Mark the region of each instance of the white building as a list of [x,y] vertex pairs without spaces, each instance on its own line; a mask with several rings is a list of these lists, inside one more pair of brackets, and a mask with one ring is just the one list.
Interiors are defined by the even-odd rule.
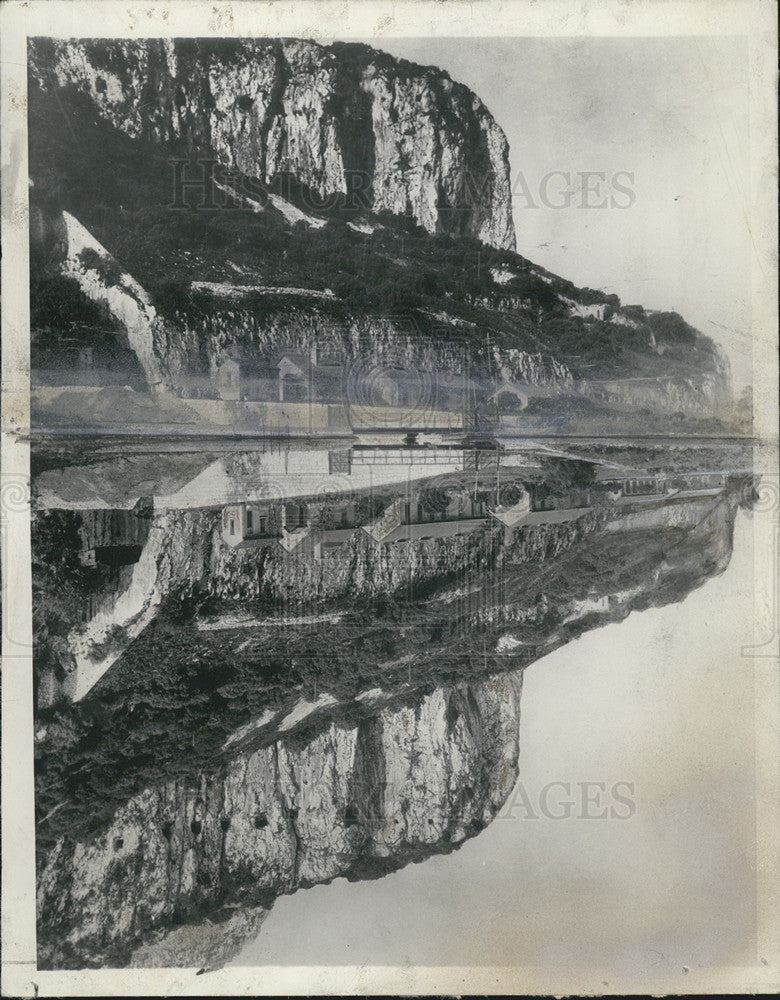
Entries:
[[234,547],[250,540],[281,537],[282,529],[282,514],[267,504],[249,503],[240,503],[223,507],[221,533],[223,539],[229,546]]
[[531,508],[531,498],[527,491],[523,490],[522,494],[516,503],[510,506],[500,505],[490,512],[492,516],[502,523],[506,528],[513,528],[522,522],[530,512]]

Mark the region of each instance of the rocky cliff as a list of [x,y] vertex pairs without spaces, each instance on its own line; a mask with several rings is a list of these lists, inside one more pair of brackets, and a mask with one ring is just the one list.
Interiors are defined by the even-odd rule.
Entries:
[[[59,842],[38,881],[39,963],[44,967],[60,967],[224,961],[253,933],[275,896],[338,877],[372,877],[454,847],[493,819],[516,782],[521,674],[512,673],[471,684],[438,689],[401,708],[384,710],[356,725],[333,724],[310,740],[281,739],[258,751],[236,755],[226,767],[146,790],[118,810],[109,829],[88,842]],[[193,926],[166,936],[160,929],[173,924],[198,924],[207,912],[211,917],[208,947],[192,958],[188,946],[200,930]]]
[[290,174],[322,203],[339,195],[356,195],[369,211],[413,216],[427,231],[471,235],[491,246],[514,249],[507,140],[479,98],[440,70],[400,61],[363,45],[339,44],[325,47],[308,40],[227,40],[151,39],[98,41],[33,39],[30,48],[30,73],[45,91],[73,86],[87,96],[100,115],[130,136],[177,147],[189,154],[214,158],[224,166],[265,184]]
[[453,847],[491,821],[516,782],[520,681],[524,666],[589,629],[625,618],[630,612],[678,601],[729,563],[736,508],[749,500],[738,485],[692,508],[686,521],[581,533],[566,525],[517,537],[504,551],[503,572],[469,572],[466,581],[441,579],[436,593],[418,595],[406,614],[388,623],[376,607],[361,619],[356,598],[348,621],[321,615],[313,622],[272,629],[268,621],[204,632],[181,617],[137,642],[133,656],[85,709],[63,707],[40,718],[36,775],[39,818],[39,961],[43,967],[223,963],[255,932],[275,896],[340,876],[368,879]]
[[[616,416],[624,433],[675,412],[706,421],[728,397],[728,375],[715,345],[674,314],[651,313],[594,289],[582,289],[515,254],[506,141],[479,99],[439,70],[411,65],[365,46],[286,40],[164,40],[110,41],[34,39],[29,59],[33,371],[38,390],[33,414],[39,423],[72,426],[75,400],[58,391],[67,374],[50,359],[70,357],[72,385],[99,386],[95,364],[101,357],[106,383],[116,387],[107,419],[104,400],[78,395],[89,424],[139,428],[151,423],[217,426],[177,399],[279,401],[276,365],[282,352],[336,351],[346,368],[342,395],[350,395],[352,366],[393,368],[424,375],[445,390],[435,408],[464,410],[452,391],[460,378],[472,379],[474,420],[484,430],[499,412],[522,410],[547,430],[564,413],[572,421]],[[128,354],[156,397],[150,401],[127,389]],[[522,383],[538,392],[506,398],[492,398],[503,382]],[[314,397],[331,399],[335,383],[314,385]],[[236,378],[225,388],[225,372],[237,368]]]

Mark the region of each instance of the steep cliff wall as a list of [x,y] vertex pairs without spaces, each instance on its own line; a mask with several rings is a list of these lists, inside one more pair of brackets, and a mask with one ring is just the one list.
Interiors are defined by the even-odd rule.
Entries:
[[[467,373],[485,389],[495,378],[559,390],[606,377],[614,386],[582,386],[578,397],[557,407],[571,419],[649,410],[707,418],[728,393],[728,372],[714,344],[672,313],[645,312],[640,306],[622,307],[617,296],[580,288],[514,254],[506,140],[477,97],[438,70],[414,66],[361,45],[283,40],[34,40],[30,49],[31,244],[42,275],[31,294],[38,341],[65,351],[51,305],[62,300],[62,275],[75,280],[85,301],[72,303],[72,321],[100,306],[121,329],[121,347],[133,346],[150,387],[168,388],[191,399],[215,399],[222,364],[240,364],[241,393],[248,399],[277,399],[270,381],[277,349],[308,351],[314,340],[368,366],[401,363],[420,372]],[[57,423],[73,401],[43,399],[42,421]],[[95,319],[81,339],[99,354],[107,340]],[[169,399],[160,422],[193,422],[192,413],[174,413]],[[125,425],[137,424],[139,400],[117,418]],[[73,377],[94,385],[94,374],[79,361]],[[537,414],[543,428],[556,416],[552,404]],[[120,365],[111,377],[121,385]]]
[[[170,625],[98,700],[106,719],[102,733],[95,715],[62,711],[48,716],[38,746],[39,851],[39,941],[42,966],[224,962],[257,927],[275,896],[336,877],[369,878],[447,850],[491,820],[516,780],[520,672],[523,666],[591,628],[623,619],[631,612],[678,601],[729,564],[739,492],[731,491],[685,528],[654,524],[649,530],[586,533],[572,546],[574,526],[524,534],[506,548],[508,564],[526,563],[483,584],[472,577],[438,593],[447,618],[471,615],[471,623],[433,641],[430,626],[442,618],[433,595],[427,619],[420,608],[393,630],[406,638],[390,649],[373,623],[357,624],[366,641],[352,654],[338,625],[319,620],[309,639],[305,630],[206,632]],[[299,663],[280,700],[264,665],[277,657]],[[323,667],[314,699],[304,689],[301,664],[313,658]],[[340,689],[331,650],[361,676],[360,683]],[[183,677],[197,675],[219,690],[188,686],[176,696]],[[248,676],[220,669],[245,659]],[[182,656],[170,659],[173,634]],[[80,790],[72,789],[72,773],[80,774]],[[550,564],[531,567],[535,555]],[[416,636],[409,628],[423,617]],[[169,670],[157,668],[168,657]]]
[[555,358],[552,351],[496,347],[476,336],[466,335],[453,320],[442,319],[430,324],[430,330],[420,329],[413,315],[365,315],[355,308],[343,307],[338,315],[313,303],[277,303],[259,315],[246,306],[225,302],[225,306],[206,318],[179,313],[158,330],[157,353],[164,358],[168,377],[173,383],[189,375],[204,374],[230,357],[240,356],[245,363],[274,349],[308,353],[313,346],[326,347],[345,360],[344,381],[349,390],[359,390],[359,379],[368,377],[377,367],[396,368],[443,381],[451,374],[463,375],[473,365],[500,373],[503,378],[521,380],[537,386],[560,387],[572,385],[572,377],[566,365]]
[[553,559],[601,526],[602,516],[584,511],[581,519],[564,524],[535,526],[518,531],[510,544],[501,546],[500,533],[493,521],[467,535],[446,538],[418,539],[384,546],[373,543],[365,532],[358,531],[340,548],[324,554],[321,560],[290,558],[281,548],[245,549],[228,547],[215,529],[212,535],[208,585],[209,593],[220,598],[245,601],[262,598],[287,601],[292,606],[349,597],[370,597],[428,583],[439,588],[445,580],[453,587],[460,581],[474,592],[490,586],[490,578],[483,579],[486,567],[495,567],[495,572],[513,572],[511,566]]
[[[598,384],[584,380],[574,384],[577,394],[603,403],[616,412],[630,412],[642,407],[647,407],[669,413],[681,412],[693,416],[710,414],[729,400],[730,375],[726,365],[722,363],[716,372],[690,373],[686,376],[668,377],[642,380],[606,381]],[[722,357],[716,355],[718,362],[725,362]]]
[[91,613],[87,621],[79,621],[69,632],[60,658],[61,676],[58,681],[51,670],[38,693],[37,704],[39,710],[47,708],[63,697],[73,702],[82,699],[123,654],[134,638],[141,634],[157,614],[161,602],[173,588],[192,587],[204,574],[209,557],[208,516],[200,512],[179,517],[170,513],[147,519],[138,518],[126,510],[84,510],[79,530],[83,548],[132,542],[143,545],[138,562],[122,567],[101,590],[85,592],[82,596]]
[[[450,688],[440,688],[405,708],[387,709],[357,725],[333,724],[310,741],[280,740],[256,752],[238,755],[220,770],[146,790],[117,811],[110,829],[90,841],[56,845],[39,880],[39,961],[44,967],[147,964],[164,950],[160,929],[195,921],[205,912],[236,916],[236,904],[252,910],[243,930],[247,937],[257,927],[257,907],[269,906],[275,896],[340,876],[371,877],[451,848],[492,821],[516,782],[521,676],[518,672]],[[225,923],[236,951],[244,939],[234,920]],[[176,960],[176,940],[170,941],[166,960]],[[229,958],[225,948],[215,947],[222,962]]]
[[[80,222],[67,212],[63,212],[62,217],[66,238],[66,255],[62,267],[62,274],[75,279],[86,296],[94,302],[103,306],[126,334],[129,346],[135,353],[151,388],[157,388],[162,379],[160,360],[157,355],[155,329],[160,325],[156,311],[144,289],[128,273],[123,273],[106,249],[92,236]],[[113,265],[116,274],[107,279],[104,270]]]
[[106,508],[82,512],[79,531],[83,549],[90,549],[98,546],[134,544],[144,544],[149,534],[150,518],[136,516],[135,512],[124,510],[114,510]]
[[352,191],[365,195],[369,211],[410,215],[429,231],[472,235],[495,247],[514,249],[507,140],[478,97],[440,71],[399,61],[363,45],[342,44],[326,47],[304,40],[35,40],[30,43],[31,76],[46,90],[74,86],[90,98],[99,114],[130,136],[183,147],[193,154],[215,157],[222,165],[267,184],[287,172],[322,199]]

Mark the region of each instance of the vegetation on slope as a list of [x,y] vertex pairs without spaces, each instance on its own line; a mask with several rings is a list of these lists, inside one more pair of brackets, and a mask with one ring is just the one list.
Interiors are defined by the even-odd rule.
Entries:
[[[338,623],[200,631],[193,616],[200,599],[191,595],[171,595],[158,618],[127,650],[114,669],[83,702],[42,712],[37,725],[47,728],[47,739],[39,746],[36,773],[38,829],[42,857],[60,835],[79,838],[103,828],[119,805],[145,786],[215,765],[227,736],[271,707],[283,711],[300,698],[312,699],[326,692],[349,705],[337,711],[346,719],[371,710],[351,701],[360,692],[377,686],[404,699],[439,685],[479,679],[497,671],[519,668],[604,621],[596,614],[566,623],[562,620],[571,601],[636,588],[640,591],[632,606],[643,607],[677,601],[718,568],[721,549],[731,543],[714,524],[711,548],[681,529],[610,534],[569,525],[523,530],[500,568],[491,559],[467,581],[479,594],[458,604],[436,602],[435,594],[445,582],[353,602],[349,613]],[[508,628],[523,644],[511,657],[496,654],[496,639]],[[260,616],[275,611],[259,603],[253,608]],[[319,723],[313,718],[300,737],[310,735]],[[610,613],[627,615],[629,607]],[[506,618],[522,611],[511,624]],[[492,607],[504,609],[495,618]]]
[[[164,147],[128,137],[97,117],[88,100],[77,92],[60,91],[56,99],[42,95],[32,84],[30,95],[30,155],[33,205],[49,220],[64,209],[78,217],[123,266],[149,291],[164,316],[185,313],[194,317],[245,310],[267,314],[290,308],[290,298],[279,301],[264,293],[244,301],[241,307],[190,286],[193,281],[228,282],[240,285],[332,291],[336,299],[311,301],[304,295],[299,304],[338,315],[412,316],[425,327],[438,315],[469,339],[556,357],[577,377],[683,375],[719,371],[719,361],[714,345],[675,314],[645,314],[641,307],[622,308],[616,296],[577,287],[512,252],[488,247],[470,238],[428,234],[409,218],[370,214],[363,191],[324,200],[288,176],[278,177],[271,192],[325,225],[310,225],[303,219],[291,225],[257,181],[196,162],[185,148]],[[185,160],[183,178],[190,180],[209,168],[222,187],[187,188],[177,208],[172,159]],[[574,317],[565,299],[604,306],[604,319]],[[45,277],[57,260],[44,224],[42,240],[49,253],[34,244]],[[50,299],[45,282],[33,287],[33,310],[48,316],[38,297]],[[513,276],[498,285],[493,270],[509,271]],[[620,325],[608,320],[619,311],[628,322]]]

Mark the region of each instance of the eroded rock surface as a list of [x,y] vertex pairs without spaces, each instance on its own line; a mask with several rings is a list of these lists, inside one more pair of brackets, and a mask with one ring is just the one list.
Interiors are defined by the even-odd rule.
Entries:
[[[404,707],[386,709],[358,724],[332,723],[310,740],[281,739],[257,751],[238,755],[221,769],[146,790],[118,810],[111,826],[96,838],[79,843],[61,841],[52,852],[39,880],[39,961],[45,968],[167,963],[191,960],[188,939],[209,940],[206,952],[225,962],[258,927],[263,911],[278,895],[338,877],[372,877],[453,847],[491,822],[517,781],[521,672],[514,672],[470,684],[439,688]],[[223,931],[181,930],[182,925],[198,924],[206,913]]]
[[31,74],[44,89],[74,86],[90,98],[100,115],[132,137],[167,143],[185,142],[192,153],[216,158],[224,166],[267,184],[287,172],[323,200],[338,194],[365,193],[370,211],[412,215],[427,231],[469,234],[494,247],[515,249],[507,140],[480,98],[440,70],[401,61],[363,45],[322,46],[308,40],[152,40],[36,40],[31,44]]

